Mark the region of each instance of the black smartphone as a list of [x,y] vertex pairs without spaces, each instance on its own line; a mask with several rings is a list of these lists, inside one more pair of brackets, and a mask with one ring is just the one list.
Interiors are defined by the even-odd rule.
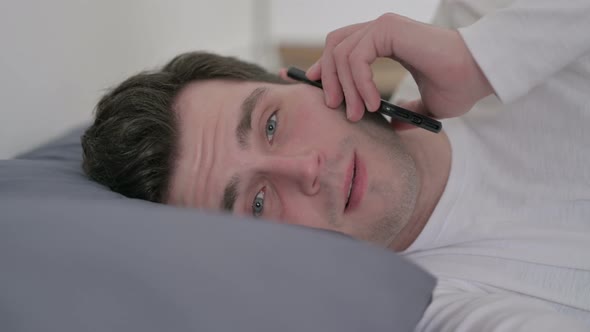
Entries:
[[[441,122],[418,113],[411,111],[390,103],[382,99],[378,111],[382,114],[389,116],[394,120],[405,122],[430,131],[438,134],[442,128]],[[292,79],[306,83],[319,88],[323,88],[322,84],[320,80],[316,81],[309,80],[306,76],[304,71],[295,67],[289,67],[287,74]]]

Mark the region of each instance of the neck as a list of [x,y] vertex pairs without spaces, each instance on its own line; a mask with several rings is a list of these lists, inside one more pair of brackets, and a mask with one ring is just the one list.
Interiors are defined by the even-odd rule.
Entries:
[[449,175],[451,163],[451,148],[446,134],[442,131],[438,134],[431,133],[421,129],[413,129],[398,132],[399,135],[415,162],[417,174],[419,179],[419,190],[414,210],[409,220],[392,242],[389,248],[395,251],[402,251],[408,248],[415,240],[424,228],[440,199],[445,188]]

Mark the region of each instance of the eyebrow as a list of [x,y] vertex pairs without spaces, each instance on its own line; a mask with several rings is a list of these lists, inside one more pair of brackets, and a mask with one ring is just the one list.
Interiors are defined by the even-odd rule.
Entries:
[[233,211],[234,205],[237,198],[237,189],[240,182],[240,178],[235,174],[230,180],[228,184],[225,188],[221,205],[222,209],[228,211]]
[[[245,150],[249,146],[248,138],[252,130],[252,115],[260,99],[269,90],[265,87],[258,87],[251,92],[249,96],[244,99],[241,105],[241,113],[240,120],[235,130],[235,135],[241,149]],[[240,181],[239,175],[233,175],[225,187],[221,203],[221,209],[232,212],[238,195],[238,188]]]
[[261,98],[268,90],[266,87],[259,87],[254,89],[247,98],[245,98],[241,105],[241,116],[235,131],[236,138],[239,144],[240,148],[245,149],[248,147],[248,138],[250,133],[252,129],[251,118],[256,106]]

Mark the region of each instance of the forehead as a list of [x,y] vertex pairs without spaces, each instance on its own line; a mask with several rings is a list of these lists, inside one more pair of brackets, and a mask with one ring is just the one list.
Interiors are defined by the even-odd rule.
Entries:
[[191,176],[198,175],[194,167],[207,165],[213,149],[221,143],[232,144],[230,135],[236,127],[241,116],[241,103],[256,89],[263,86],[267,87],[272,84],[256,82],[243,82],[216,80],[189,83],[177,96],[174,106],[178,121],[179,139],[177,150],[177,158],[173,172],[170,194],[168,201],[173,204],[186,205],[185,199],[194,195],[185,191],[186,182],[191,180]]
[[175,111],[181,120],[180,122],[181,128],[187,121],[182,118],[192,117],[196,119],[207,118],[220,112],[225,112],[238,111],[240,102],[256,87],[270,84],[255,82],[242,82],[219,80],[207,80],[188,84],[179,94],[176,99],[174,107]]
[[197,131],[208,131],[213,125],[226,127],[229,126],[235,127],[240,119],[242,102],[256,89],[262,87],[270,87],[270,83],[228,81],[220,80],[210,80],[206,81],[196,82],[190,84],[181,91],[176,99],[174,110],[177,115],[180,132],[180,142],[179,146],[181,150],[187,144],[193,146],[192,139],[186,135],[195,135]]

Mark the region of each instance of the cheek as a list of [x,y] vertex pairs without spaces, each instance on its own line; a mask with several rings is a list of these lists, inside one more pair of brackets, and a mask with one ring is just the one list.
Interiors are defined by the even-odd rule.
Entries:
[[282,202],[283,212],[281,216],[281,221],[290,224],[298,225],[307,227],[328,229],[326,219],[326,217],[321,215],[321,208],[318,203],[319,200],[308,197],[291,194],[287,194],[287,199]]
[[413,209],[415,197],[417,193],[418,180],[414,163],[410,156],[405,151],[396,148],[393,143],[388,145],[373,145],[373,149],[365,149],[365,159],[371,161],[367,168],[369,179],[367,191],[366,204],[367,214],[371,211],[388,211],[387,213],[395,215],[405,214],[408,209]]
[[347,123],[344,115],[338,114],[339,110],[328,109],[321,107],[312,108],[310,107],[301,107],[290,115],[290,126],[292,130],[290,133],[293,139],[297,140],[301,143],[308,142],[316,146],[325,142],[336,141],[351,131],[346,130]]

